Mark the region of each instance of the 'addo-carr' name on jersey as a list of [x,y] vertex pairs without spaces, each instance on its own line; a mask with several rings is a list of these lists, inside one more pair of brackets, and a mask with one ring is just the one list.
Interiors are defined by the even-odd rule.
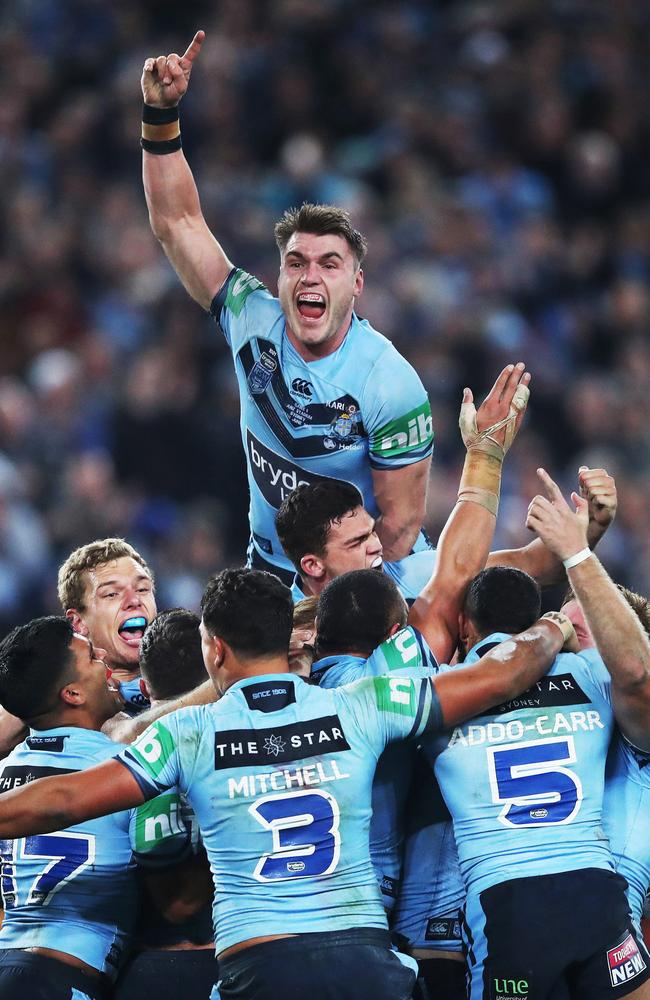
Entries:
[[433,442],[432,420],[427,395],[415,371],[386,338],[353,314],[350,328],[341,346],[330,356],[308,363],[302,359],[285,335],[285,318],[279,303],[255,277],[235,268],[211,304],[211,313],[220,326],[233,353],[241,400],[241,429],[246,458],[251,501],[249,514],[254,546],[271,562],[287,569],[292,568],[280,546],[273,519],[283,499],[301,483],[314,483],[326,477],[348,481],[357,486],[372,517],[378,514],[372,486],[371,468],[400,468],[430,456]]

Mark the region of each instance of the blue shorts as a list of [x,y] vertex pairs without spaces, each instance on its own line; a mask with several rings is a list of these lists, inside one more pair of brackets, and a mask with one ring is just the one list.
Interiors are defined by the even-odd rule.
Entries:
[[174,1000],[186,996],[196,1000],[208,1000],[212,989],[218,978],[218,967],[213,949],[163,950],[150,949],[140,952],[127,962],[116,984],[113,1000],[138,1000],[149,995],[156,1000]]
[[405,967],[390,947],[388,931],[372,928],[359,928],[335,932],[304,934],[254,945],[219,961],[221,978],[219,985],[220,1000],[357,1000],[410,1000],[416,979],[414,972]]
[[616,1000],[634,991],[650,978],[650,955],[633,924],[626,895],[626,882],[621,876],[606,870],[592,868],[561,873],[509,880],[491,887],[479,894],[467,893],[463,926],[471,983],[469,1000],[569,1000]]
[[424,959],[418,958],[419,972],[416,987],[413,996],[413,1000],[466,1000],[466,963],[452,959],[438,958]]
[[97,978],[56,959],[18,949],[1,949],[0,954],[0,997],[4,1000],[107,1000],[110,992],[109,984],[105,977]]

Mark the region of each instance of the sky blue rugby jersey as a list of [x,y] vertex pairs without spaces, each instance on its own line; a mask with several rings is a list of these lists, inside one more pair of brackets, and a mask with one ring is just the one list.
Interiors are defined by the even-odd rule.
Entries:
[[[5,914],[0,934],[0,949],[45,947],[73,955],[114,979],[127,950],[137,911],[136,859],[141,865],[181,861],[189,847],[189,836],[181,821],[179,796],[170,792],[140,807],[75,825],[66,830],[0,842],[2,873],[0,880]],[[0,765],[0,793],[47,776],[83,770],[115,756],[121,747],[100,732],[73,727],[63,727],[33,731]]]
[[323,690],[286,673],[240,680],[216,704],[177,711],[156,722],[117,758],[131,771],[148,797],[176,784],[187,795],[197,816],[217,889],[214,902],[215,941],[218,953],[243,940],[264,935],[332,931],[353,927],[386,927],[386,920],[368,851],[372,780],[378,758],[387,742],[439,729],[441,716],[437,698],[428,678],[374,677],[336,690]]
[[[437,552],[432,549],[425,549],[421,551],[412,553],[400,561],[383,563],[383,571],[392,578],[409,604],[413,603],[429,581],[434,571],[437,559]],[[308,596],[302,591],[302,581],[300,575],[296,574],[291,588],[294,604]]]
[[430,765],[418,754],[414,769],[411,787],[405,809],[405,836],[402,874],[398,896],[391,917],[392,930],[405,939],[410,948],[462,952],[460,913],[465,897],[465,889],[461,874],[451,818]]
[[[612,854],[601,826],[606,755],[613,727],[610,676],[596,650],[586,650],[579,654],[560,653],[545,676],[523,695],[445,733],[440,739],[423,741],[424,750],[435,762],[435,773],[452,816],[462,874],[467,888],[478,893],[504,880],[592,867],[614,870]],[[498,632],[478,642],[465,661],[472,662],[507,635]]]
[[[387,339],[355,315],[342,345],[328,357],[307,363],[297,353],[285,335],[285,320],[280,304],[255,277],[235,268],[211,304],[211,312],[224,334],[233,354],[241,400],[241,427],[251,498],[249,515],[254,545],[268,561],[290,571],[292,567],[277,539],[274,517],[283,499],[301,482],[314,483],[326,477],[348,481],[357,486],[372,517],[378,514],[372,486],[371,469],[399,468],[429,457],[434,442],[429,401],[418,375]],[[418,545],[427,547],[423,535]]]
[[606,833],[609,837],[617,871],[624,876],[628,883],[628,897],[634,919],[639,922],[642,915],[644,899],[650,886],[650,753],[638,750],[616,730],[609,751],[606,770],[603,824]]
[[[388,746],[379,759],[372,788],[372,818],[370,826],[370,855],[381,890],[385,908],[390,911],[397,895],[401,874],[404,833],[403,824],[404,807],[408,792],[415,746],[407,743]],[[367,658],[351,655],[325,657],[313,664],[311,677],[320,687],[332,689],[366,677],[389,675],[424,677],[432,676],[438,669],[437,661],[420,633],[409,625],[384,642]]]

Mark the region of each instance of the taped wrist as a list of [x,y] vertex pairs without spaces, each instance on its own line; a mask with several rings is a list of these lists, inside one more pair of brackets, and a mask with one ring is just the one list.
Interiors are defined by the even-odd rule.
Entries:
[[498,512],[503,454],[497,455],[490,451],[472,448],[466,455],[458,493],[458,500],[476,503],[484,507],[496,517]]
[[148,152],[159,155],[163,155],[174,152],[182,148],[178,107],[160,108],[154,107],[144,104],[142,115],[142,136],[140,142],[142,149]]
[[564,640],[563,645],[575,636],[575,632],[573,624],[569,618],[561,612],[553,611],[549,611],[542,616],[542,620],[546,619],[552,621],[561,630]]

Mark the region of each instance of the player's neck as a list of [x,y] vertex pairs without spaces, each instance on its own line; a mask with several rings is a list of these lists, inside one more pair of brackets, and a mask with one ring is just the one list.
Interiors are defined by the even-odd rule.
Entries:
[[290,673],[287,654],[278,654],[269,656],[244,660],[237,660],[229,665],[226,688],[242,680],[247,680],[253,677],[258,677],[262,679],[265,675]]
[[140,675],[137,665],[132,668],[123,664],[119,666],[113,666],[109,664],[111,675],[117,682],[126,682],[138,678]]

